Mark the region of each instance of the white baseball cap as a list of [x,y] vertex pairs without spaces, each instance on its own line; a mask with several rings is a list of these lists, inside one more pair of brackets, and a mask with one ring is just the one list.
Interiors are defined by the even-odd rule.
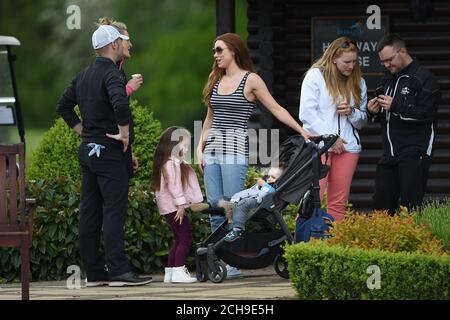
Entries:
[[121,34],[116,28],[110,25],[100,25],[97,30],[93,33],[92,38],[92,44],[94,49],[99,49],[104,47],[115,41],[116,39],[120,38],[124,40],[129,40],[129,37]]

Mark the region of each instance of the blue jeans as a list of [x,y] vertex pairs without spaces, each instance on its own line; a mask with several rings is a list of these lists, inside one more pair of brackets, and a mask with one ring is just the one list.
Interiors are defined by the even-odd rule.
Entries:
[[[204,181],[207,200],[211,207],[217,207],[220,200],[230,200],[233,195],[243,189],[246,175],[248,168],[248,159],[242,156],[224,155],[219,155],[213,156],[205,154]],[[212,215],[210,221],[212,231],[215,231],[222,224],[225,219],[225,216],[216,215]]]
[[233,222],[230,229],[235,228],[233,227],[239,228],[243,230],[245,230],[245,225],[249,217],[249,216],[251,209],[257,208],[258,206],[257,200],[254,198],[244,198],[235,204],[235,206],[233,210]]

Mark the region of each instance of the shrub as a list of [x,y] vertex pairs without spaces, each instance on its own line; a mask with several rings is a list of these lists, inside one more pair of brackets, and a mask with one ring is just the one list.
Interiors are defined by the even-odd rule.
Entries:
[[442,203],[434,202],[428,204],[421,210],[415,215],[415,224],[421,224],[426,225],[428,229],[434,235],[442,240],[447,251],[450,251],[450,198],[445,199]]
[[249,166],[246,176],[245,182],[244,184],[244,188],[249,188],[256,184],[256,179],[264,177],[263,176],[262,171],[259,169],[253,166]]
[[[57,179],[61,176],[77,181],[80,180],[80,171],[77,156],[78,148],[81,141],[80,137],[72,130],[68,127],[62,118],[56,120],[54,127],[47,131],[39,144],[33,154],[33,161],[27,172],[27,177],[34,180],[47,179]],[[140,182],[148,185],[152,166],[153,153],[162,130],[160,122],[153,118],[153,114],[148,107],[139,106],[137,101],[133,100],[130,104],[134,119],[135,139],[133,147],[133,153],[138,159],[140,168],[136,176],[131,183],[135,183]]]
[[[33,223],[33,239],[30,254],[32,280],[54,280],[67,278],[66,270],[69,265],[81,265],[78,236],[80,182],[62,177],[54,180],[29,181],[27,194],[32,195],[36,198],[37,206]],[[161,271],[166,262],[168,249],[172,241],[172,236],[169,228],[158,212],[152,195],[144,188],[135,186],[130,188],[129,197],[129,207],[126,222],[125,251],[132,265],[137,271],[146,273]],[[21,261],[19,249],[0,249],[0,279],[4,278],[9,281],[19,278]],[[208,221],[204,214],[192,214],[191,219],[193,226],[194,243],[204,240],[210,231]],[[193,248],[188,260],[189,265],[194,265],[194,253]]]
[[139,170],[136,176],[131,181],[132,184],[140,182],[139,183],[146,185],[148,188],[153,164],[153,154],[162,131],[161,123],[153,117],[153,113],[150,108],[146,107],[140,106],[136,100],[132,100],[130,104],[134,119],[135,137],[135,141],[133,145],[133,153],[138,158],[139,166]]
[[43,179],[56,179],[60,176],[64,176],[71,179],[80,180],[80,170],[77,158],[77,153],[81,140],[78,134],[69,128],[62,118],[58,118],[55,123],[54,126],[44,133],[44,136],[33,152],[33,160],[27,171],[27,178],[36,180]]
[[[378,250],[365,250],[357,248],[346,248],[339,246],[329,246],[325,241],[314,240],[307,243],[300,243],[287,246],[285,256],[288,262],[288,268],[291,281],[300,299],[450,299],[450,256],[443,256],[387,252]],[[375,284],[371,278],[374,274],[368,267],[377,266],[381,272],[380,276],[379,289],[368,286]]]
[[329,244],[345,246],[346,247],[356,247],[364,249],[378,249],[393,252],[415,252],[443,254],[445,251],[443,247],[442,241],[436,238],[427,230],[425,226],[414,224],[414,219],[413,215],[405,214],[390,216],[385,212],[375,212],[369,215],[357,214],[348,215],[343,222],[333,223],[333,228],[330,233],[332,237],[327,240]]
[[[32,245],[30,249],[30,262],[31,280],[52,280],[64,278],[68,265],[81,265],[77,237],[77,231],[79,211],[78,211],[80,188],[80,183],[61,177],[51,182],[27,182],[27,194],[36,198],[37,207],[34,216]],[[1,277],[11,281],[18,277],[20,273],[20,251],[16,249],[0,250]]]

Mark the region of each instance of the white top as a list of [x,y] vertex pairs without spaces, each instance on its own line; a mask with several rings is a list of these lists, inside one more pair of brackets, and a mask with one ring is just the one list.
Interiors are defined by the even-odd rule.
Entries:
[[312,68],[306,74],[302,84],[301,91],[299,117],[303,124],[303,128],[311,133],[316,135],[331,134],[337,134],[348,143],[343,145],[347,152],[358,153],[362,150],[358,131],[366,123],[368,118],[367,111],[367,88],[364,79],[361,77],[361,102],[359,107],[355,106],[352,98],[350,105],[356,107],[351,115],[346,116],[338,114],[332,98],[328,92],[322,72],[317,68]]

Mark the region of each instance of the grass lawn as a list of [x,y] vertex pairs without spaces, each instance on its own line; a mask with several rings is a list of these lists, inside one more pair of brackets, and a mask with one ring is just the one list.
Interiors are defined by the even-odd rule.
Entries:
[[434,235],[443,240],[446,250],[450,250],[450,197],[440,203],[436,202],[427,204],[415,217],[417,223],[424,224],[428,226],[428,228]]

